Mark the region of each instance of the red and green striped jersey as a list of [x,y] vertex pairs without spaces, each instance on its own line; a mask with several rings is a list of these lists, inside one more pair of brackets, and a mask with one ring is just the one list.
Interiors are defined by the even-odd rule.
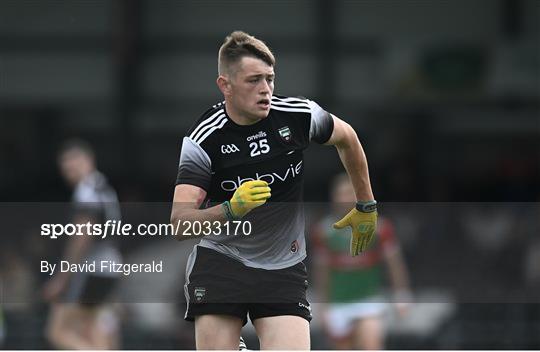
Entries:
[[318,256],[322,256],[328,266],[329,277],[327,282],[328,286],[328,302],[356,302],[379,294],[383,284],[382,267],[385,253],[396,250],[396,243],[393,226],[389,220],[383,218],[379,218],[377,234],[367,250],[356,257],[352,257],[349,252],[351,233],[351,229],[347,228],[339,230],[334,229],[332,224],[339,219],[332,217],[326,217],[319,225],[315,242]]

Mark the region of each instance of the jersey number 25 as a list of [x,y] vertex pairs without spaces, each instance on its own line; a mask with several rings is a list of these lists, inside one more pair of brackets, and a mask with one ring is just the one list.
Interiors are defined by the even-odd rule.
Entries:
[[269,152],[270,151],[270,147],[267,143],[267,139],[262,139],[257,142],[253,142],[249,144],[250,150],[251,148],[250,156],[253,157],[257,156],[261,154],[265,154]]

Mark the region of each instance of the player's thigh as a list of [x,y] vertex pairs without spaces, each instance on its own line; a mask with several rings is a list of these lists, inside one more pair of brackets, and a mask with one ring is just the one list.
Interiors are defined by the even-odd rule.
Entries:
[[88,328],[91,333],[90,336],[94,346],[98,349],[119,349],[120,327],[120,322],[114,310],[106,306],[100,306],[95,309],[89,317],[90,319]]
[[60,304],[52,304],[49,311],[49,314],[46,325],[46,335],[48,339],[54,339],[55,335],[62,331],[64,323],[67,320],[64,318],[65,312]]
[[353,348],[363,349],[370,350],[381,350],[384,346],[384,329],[382,319],[382,317],[378,315],[372,315],[374,316],[365,317],[356,321],[354,331],[354,341],[355,345]]
[[73,303],[57,303],[52,305],[49,316],[46,328],[46,336],[51,341],[59,341],[65,334],[75,334],[78,336],[87,336],[88,328],[86,316],[79,306],[79,304]]
[[325,332],[332,342],[334,349],[343,350],[350,350],[354,348],[352,343],[354,323],[347,315],[347,307],[341,304],[329,304],[327,310],[323,313],[324,321],[324,328]]
[[260,341],[260,346],[261,350],[272,349],[283,350],[281,349],[292,350],[306,350],[310,349],[310,343],[309,322],[302,317],[289,315],[275,316],[259,318],[253,321],[256,331]]
[[56,303],[51,305],[49,314],[48,327],[54,329],[74,328],[77,324],[70,324],[80,316],[80,311],[77,303]]
[[234,316],[224,315],[216,315],[208,314],[195,317],[195,329],[196,349],[211,350],[217,349],[224,350],[238,350],[241,330],[243,323],[242,319]]

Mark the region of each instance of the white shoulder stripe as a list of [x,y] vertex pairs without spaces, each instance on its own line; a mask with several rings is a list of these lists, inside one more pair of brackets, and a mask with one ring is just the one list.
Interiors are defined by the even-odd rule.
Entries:
[[215,117],[222,113],[225,110],[221,109],[220,109],[211,116],[200,123],[190,135],[189,137],[193,139],[194,139],[194,136],[199,132],[201,128],[213,121]]
[[272,109],[281,111],[292,112],[301,112],[311,114],[311,110],[308,108],[300,108],[302,107],[294,108],[291,107],[291,108],[272,105],[271,108]]
[[184,140],[191,144],[192,147],[198,149],[200,152],[204,157],[210,166],[212,163],[210,158],[204,149],[192,139],[189,137],[184,137]]
[[279,101],[286,102],[297,102],[306,103],[309,101],[306,99],[304,99],[292,97],[281,98],[276,96],[272,96],[272,99]]
[[212,122],[206,126],[200,129],[198,133],[193,137],[193,140],[198,141],[200,138],[204,133],[218,124],[221,123],[222,120],[226,120],[225,113],[222,113],[222,114],[215,118]]
[[308,102],[308,100],[302,100],[290,98],[286,100],[284,100],[272,98],[272,101],[283,103],[296,104],[307,104]]
[[225,104],[225,101],[223,101],[218,103],[214,105],[213,104],[213,108],[216,108],[221,106]]
[[309,108],[309,104],[307,102],[303,103],[297,103],[293,104],[285,102],[277,101],[272,101],[271,104],[275,106],[285,107],[302,108]]
[[224,118],[218,126],[213,127],[202,136],[200,138],[197,143],[201,143],[211,134],[215,131],[222,128],[226,123],[228,121],[227,118]]

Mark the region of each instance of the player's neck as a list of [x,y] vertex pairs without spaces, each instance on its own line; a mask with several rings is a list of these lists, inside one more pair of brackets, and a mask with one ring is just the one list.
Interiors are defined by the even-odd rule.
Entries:
[[232,106],[232,104],[227,104],[227,102],[226,101],[225,107],[226,113],[231,120],[238,125],[246,126],[254,124],[261,120],[261,119],[254,120],[249,118],[245,116]]

